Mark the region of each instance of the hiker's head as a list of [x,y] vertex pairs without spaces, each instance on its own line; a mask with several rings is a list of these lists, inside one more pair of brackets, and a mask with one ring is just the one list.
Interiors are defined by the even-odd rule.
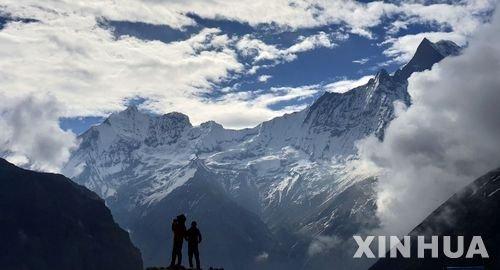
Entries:
[[183,223],[186,221],[186,217],[182,214],[178,216],[177,217],[178,222]]
[[193,227],[197,227],[197,222],[196,221],[192,221],[191,226]]

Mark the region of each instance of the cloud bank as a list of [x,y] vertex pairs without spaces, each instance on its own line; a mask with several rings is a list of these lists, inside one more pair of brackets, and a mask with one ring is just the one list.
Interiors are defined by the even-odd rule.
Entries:
[[[10,22],[0,32],[0,92],[6,96],[31,95],[42,97],[50,94],[65,105],[62,117],[105,116],[114,111],[122,110],[129,100],[140,97],[147,101],[140,106],[158,113],[177,111],[188,114],[195,125],[212,119],[230,128],[250,127],[267,120],[304,107],[306,103],[282,108],[271,102],[293,103],[298,100],[306,100],[324,89],[307,85],[284,89],[254,89],[240,93],[237,85],[225,86],[244,76],[254,74],[260,69],[295,60],[299,54],[319,48],[335,48],[338,42],[354,34],[374,39],[373,28],[389,18],[398,22],[390,31],[396,33],[413,23],[438,25],[448,29],[449,33],[433,33],[436,38],[451,35],[462,40],[483,22],[481,14],[491,8],[492,1],[469,0],[454,4],[383,2],[362,3],[350,0],[334,1],[315,0],[237,1],[214,0],[187,1],[128,0],[118,1],[99,0],[79,1],[44,1],[43,6],[35,0],[5,0],[0,7],[0,11],[14,17],[36,19],[32,23]],[[99,23],[102,19],[167,25],[179,29],[197,23],[188,15],[194,13],[203,18],[224,19],[244,23],[256,28],[263,26],[270,28],[269,33],[336,24],[337,33],[316,32],[299,38],[285,47],[274,44],[268,44],[252,35],[240,36],[225,34],[218,28],[204,28],[185,40],[167,43],[143,40],[128,36],[115,37],[110,29],[106,29]],[[386,39],[389,50],[385,53],[401,62],[416,46],[418,37]],[[265,83],[267,77],[258,75],[255,79]],[[242,56],[250,57],[250,64],[241,60]],[[343,82],[343,91],[350,84]]]
[[16,98],[10,98],[0,95],[0,99],[2,102],[0,106],[0,129],[2,132],[0,138],[0,155],[4,157],[9,161],[21,166],[37,170],[53,172],[57,172],[68,159],[70,155],[70,151],[77,146],[77,140],[75,134],[60,129],[58,119],[61,112],[60,107],[61,105],[51,98],[47,98],[41,99],[32,97]]
[[378,214],[382,222],[384,233],[401,235],[407,233],[433,210],[462,187],[488,171],[500,166],[500,45],[500,17],[497,12],[490,24],[480,29],[460,56],[445,59],[429,71],[413,75],[409,81],[409,91],[414,102],[409,108],[400,110],[398,117],[387,128],[383,143],[372,137],[360,142],[359,147],[361,159],[379,170],[380,174],[377,191]]
[[[465,0],[453,5],[434,1],[397,1],[389,2],[377,1],[366,3],[350,0],[329,1],[325,0],[276,0],[272,1],[260,0],[241,0],[237,1],[217,0],[182,1],[136,0],[124,0],[119,2],[108,0],[98,0],[76,1],[67,0],[55,1],[44,1],[44,9],[65,12],[75,12],[115,20],[138,21],[155,24],[164,24],[178,29],[196,23],[188,14],[193,13],[205,18],[214,19],[224,19],[246,23],[254,27],[264,24],[286,29],[310,28],[333,24],[345,25],[350,32],[369,37],[374,36],[370,28],[379,25],[385,17],[402,15],[390,30],[396,32],[406,27],[411,23],[427,23],[446,24],[452,27],[460,26],[463,31],[467,31],[475,27],[478,22],[474,15],[480,10],[494,3],[494,0]],[[25,15],[29,13],[28,7],[39,7],[39,1],[31,0],[4,0],[4,4],[9,12]],[[39,13],[37,19],[43,19],[44,15]]]
[[[46,9],[29,6],[16,12],[16,16],[40,19],[32,23],[10,22],[0,32],[0,90],[5,96],[31,95],[41,97],[50,94],[65,105],[61,115],[67,117],[90,116],[105,116],[111,112],[123,109],[127,101],[139,97],[146,99],[143,108],[159,113],[176,111],[188,114],[195,125],[213,119],[229,128],[248,127],[292,111],[292,107],[273,110],[268,107],[271,103],[263,98],[280,101],[313,95],[308,86],[304,86],[305,91],[278,91],[258,89],[238,94],[237,89],[222,89],[217,85],[230,81],[247,72],[249,68],[240,62],[236,42],[245,38],[225,35],[218,28],[205,28],[185,40],[167,43],[143,40],[128,36],[116,38],[110,30],[99,26],[99,18],[88,10],[68,12],[56,5],[61,10],[50,10],[56,4],[48,4]],[[265,45],[275,49],[276,58],[292,60],[300,53],[322,46],[333,47],[333,42],[330,35],[321,32],[316,35],[300,38],[296,44],[286,49]],[[209,98],[213,93],[217,98]]]

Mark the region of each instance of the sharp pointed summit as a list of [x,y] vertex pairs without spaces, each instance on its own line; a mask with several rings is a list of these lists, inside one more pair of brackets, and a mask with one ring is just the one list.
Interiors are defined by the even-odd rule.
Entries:
[[432,68],[433,65],[449,55],[455,55],[459,53],[460,47],[451,41],[444,41],[442,40],[436,43],[432,42],[426,38],[424,38],[419,45],[414,55],[410,61],[400,70],[395,73],[395,76],[401,79],[405,80],[409,78],[414,72],[420,72]]
[[382,69],[378,71],[375,77],[375,82],[376,82],[380,83],[391,79],[391,75],[384,69]]

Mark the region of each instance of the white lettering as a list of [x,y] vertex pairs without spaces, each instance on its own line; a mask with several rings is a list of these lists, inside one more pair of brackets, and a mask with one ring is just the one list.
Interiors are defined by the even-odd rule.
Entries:
[[404,244],[402,244],[398,237],[394,236],[390,236],[390,247],[391,245],[390,256],[392,258],[397,258],[397,251],[405,258],[410,258],[411,251],[410,249],[410,245],[411,241],[410,236],[404,236],[403,239]]
[[464,237],[462,236],[458,236],[457,239],[457,251],[452,253],[451,248],[451,237],[449,236],[444,236],[443,243],[443,251],[445,255],[449,258],[458,258],[462,256],[463,256],[464,250]]
[[[451,236],[442,236],[443,241],[442,254],[440,250],[439,236],[417,236],[418,254],[418,258],[426,258],[426,251],[430,250],[431,258],[437,258],[441,254],[450,259],[455,259],[463,257],[465,252],[464,240],[464,236],[457,236],[457,244],[455,250],[452,250],[451,241],[452,241]],[[400,256],[404,258],[410,258],[412,255],[411,245],[413,245],[411,236],[403,236],[401,240],[398,236],[390,236],[388,241],[387,236],[379,236],[377,237],[378,245],[377,244],[378,250],[377,254],[379,258],[385,258],[389,256],[391,258],[396,258]],[[353,258],[362,258],[364,254],[368,258],[376,258],[374,253],[371,249],[371,243],[375,240],[376,236],[366,236],[366,240],[360,236],[353,236],[358,246]],[[473,236],[471,242],[465,255],[466,258],[472,258],[477,255],[479,255],[483,258],[490,258],[481,236]],[[430,242],[425,242],[430,238]],[[389,246],[386,244],[389,240]]]
[[431,243],[425,243],[425,237],[423,236],[418,236],[418,258],[424,258],[425,256],[425,251],[426,249],[430,249],[432,254],[432,258],[437,258],[438,256],[438,247],[439,249],[438,242],[438,236],[432,236],[431,239]]
[[370,246],[371,242],[373,241],[375,237],[373,236],[369,236],[364,240],[359,236],[353,236],[353,237],[358,245],[358,248],[356,252],[353,257],[356,258],[361,258],[364,253],[368,258],[375,258],[375,254],[371,251]]
[[466,258],[473,258],[473,256],[477,254],[481,255],[482,258],[489,258],[489,256],[481,237],[479,236],[473,236],[468,250],[466,256]]
[[386,254],[386,237],[384,236],[378,236],[378,254],[379,258],[385,258]]

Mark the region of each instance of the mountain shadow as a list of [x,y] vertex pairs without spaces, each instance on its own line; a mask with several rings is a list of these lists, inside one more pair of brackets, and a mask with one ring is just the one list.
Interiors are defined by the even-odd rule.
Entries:
[[29,270],[33,269],[42,270],[106,270],[110,269],[131,270],[142,270],[142,261],[140,251],[133,246],[127,232],[120,228],[114,221],[109,209],[105,206],[104,201],[95,194],[84,187],[76,184],[62,175],[47,173],[42,173],[21,169],[9,163],[5,159],[0,159],[0,270]]

